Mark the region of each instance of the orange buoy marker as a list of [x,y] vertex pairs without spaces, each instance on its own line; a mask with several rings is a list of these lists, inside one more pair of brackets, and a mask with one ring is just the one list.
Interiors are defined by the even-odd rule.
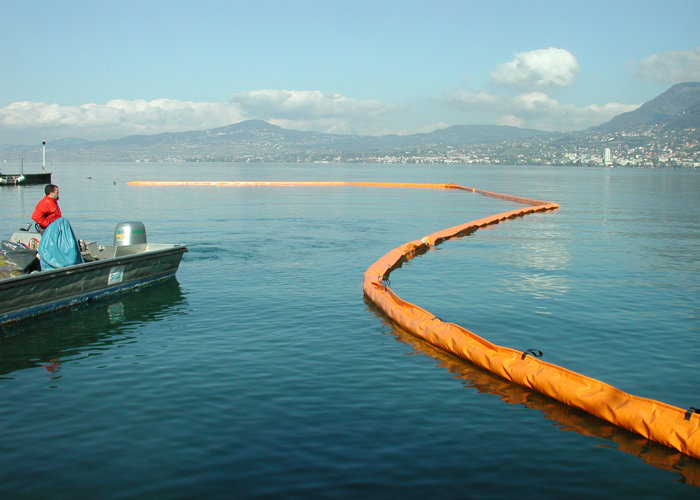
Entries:
[[529,353],[493,344],[461,326],[443,321],[427,311],[398,297],[385,283],[391,272],[403,262],[423,253],[432,246],[502,221],[536,212],[558,209],[559,204],[485,191],[454,184],[427,184],[371,182],[253,181],[134,181],[127,184],[139,186],[209,186],[232,187],[267,186],[348,186],[458,189],[524,204],[530,206],[493,215],[436,232],[397,247],[380,258],[365,271],[363,285],[364,295],[401,328],[437,347],[464,359],[509,381],[531,389],[623,428],[696,458],[700,459],[700,410],[693,408],[686,410],[655,400],[632,395],[603,382],[538,359]]

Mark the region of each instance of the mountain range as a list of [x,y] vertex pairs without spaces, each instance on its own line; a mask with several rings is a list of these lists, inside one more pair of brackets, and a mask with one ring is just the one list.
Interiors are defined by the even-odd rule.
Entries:
[[[534,139],[554,141],[562,144],[599,139],[600,135],[627,132],[665,134],[683,131],[697,135],[697,129],[700,125],[700,83],[683,83],[676,85],[633,111],[621,114],[601,125],[579,132],[557,133],[507,126],[485,125],[457,125],[427,133],[373,136],[333,134],[285,129],[259,120],[252,120],[208,130],[128,136],[120,139],[103,141],[90,141],[79,139],[64,139],[51,142],[51,161],[310,161],[343,158],[359,158],[398,153],[408,149],[417,154],[428,150],[432,152],[506,143],[516,146]],[[15,162],[20,157],[31,159],[41,156],[41,146],[13,146],[0,150],[0,160]]]
[[700,123],[700,83],[684,83],[675,85],[662,94],[644,104],[635,110],[618,115],[606,123],[594,128],[596,130],[611,132],[626,130],[636,130],[656,126],[660,126],[667,130],[675,130],[689,128],[697,128]]

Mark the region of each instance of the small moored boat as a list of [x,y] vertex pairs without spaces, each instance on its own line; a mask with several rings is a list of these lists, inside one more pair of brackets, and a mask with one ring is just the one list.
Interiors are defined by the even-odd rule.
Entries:
[[13,186],[17,185],[40,184],[50,184],[52,174],[44,172],[45,173],[34,173],[4,174],[0,173],[0,185],[9,185]]
[[46,141],[42,142],[43,153],[42,168],[41,172],[35,173],[24,173],[24,159],[20,157],[20,173],[16,173],[8,174],[0,173],[0,186],[5,185],[12,185],[10,186],[33,184],[50,184],[52,175],[50,172],[46,172],[46,166],[45,153]]
[[42,235],[27,228],[14,233],[9,241],[3,241],[0,253],[0,326],[113,294],[156,282],[174,276],[178,268],[183,255],[187,250],[186,246],[177,244],[156,244],[147,242],[145,228],[141,222],[125,222],[117,225],[113,245],[105,246],[92,242],[79,241],[79,247],[82,263],[40,271],[36,254]]

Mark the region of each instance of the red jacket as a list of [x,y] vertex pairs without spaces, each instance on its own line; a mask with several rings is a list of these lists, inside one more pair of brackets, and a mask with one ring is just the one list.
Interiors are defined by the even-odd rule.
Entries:
[[43,228],[45,228],[51,223],[62,216],[61,211],[56,200],[48,195],[37,203],[31,218]]

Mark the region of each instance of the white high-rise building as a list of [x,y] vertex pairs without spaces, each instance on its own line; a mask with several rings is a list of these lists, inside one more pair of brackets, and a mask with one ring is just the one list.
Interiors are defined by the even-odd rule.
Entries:
[[604,151],[604,165],[607,167],[612,166],[613,162],[612,161],[611,151],[610,148],[605,148]]

